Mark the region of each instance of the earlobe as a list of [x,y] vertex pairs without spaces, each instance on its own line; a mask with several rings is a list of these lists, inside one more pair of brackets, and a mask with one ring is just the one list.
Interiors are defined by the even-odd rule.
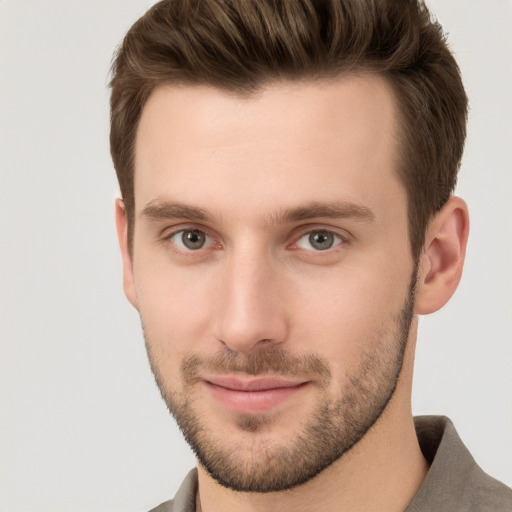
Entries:
[[415,309],[417,314],[428,314],[436,311],[445,305],[454,293],[461,279],[469,231],[469,216],[466,203],[460,198],[452,196],[438,213],[434,217],[430,223],[426,233],[424,249],[420,257],[419,264]]
[[124,203],[121,198],[117,198],[115,204],[115,214],[118,239],[122,257],[123,269],[123,286],[125,294],[129,302],[138,310],[138,304],[134,279],[133,264],[132,256],[129,245],[128,234],[128,223]]

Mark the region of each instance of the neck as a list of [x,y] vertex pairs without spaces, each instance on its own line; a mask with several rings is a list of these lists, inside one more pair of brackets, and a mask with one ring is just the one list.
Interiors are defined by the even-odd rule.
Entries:
[[271,510],[278,510],[283,512],[318,511],[326,512],[343,511],[355,512],[373,510],[385,512],[404,511],[417,492],[427,473],[428,467],[419,447],[410,404],[416,321],[414,322],[398,386],[384,413],[361,441],[334,463],[308,482],[291,490],[268,493],[255,493],[235,492],[221,486],[199,465],[199,490],[198,499],[202,512],[219,512],[227,510],[237,510],[243,512],[261,512]]

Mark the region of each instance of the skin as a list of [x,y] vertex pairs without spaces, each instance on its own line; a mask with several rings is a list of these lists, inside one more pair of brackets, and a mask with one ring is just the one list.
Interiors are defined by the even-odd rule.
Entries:
[[[398,341],[395,332],[399,312],[403,309],[416,263],[412,260],[408,235],[406,196],[396,172],[396,140],[398,117],[392,91],[382,77],[368,75],[321,82],[277,82],[254,95],[242,97],[204,86],[161,86],[153,92],[144,109],[138,129],[135,150],[135,226],[132,252],[128,247],[126,217],[121,199],[116,204],[116,217],[124,268],[124,289],[129,300],[140,313],[150,356],[163,392],[183,401],[188,398],[209,439],[219,447],[234,447],[238,460],[249,465],[269,448],[291,447],[318,411],[318,403],[345,395],[354,374],[376,383],[382,374],[391,383],[394,358],[383,355],[378,367],[360,371],[366,353],[396,354]],[[199,500],[203,511],[240,510],[404,510],[423,481],[427,468],[416,439],[410,403],[417,316],[437,310],[451,297],[460,279],[468,231],[467,207],[461,199],[453,197],[431,221],[419,262],[413,316],[396,390],[377,422],[354,447],[310,481],[286,491],[266,493],[235,492],[221,485],[199,464]],[[243,361],[260,352],[279,351],[296,358],[314,355],[326,363],[331,378],[324,385],[313,375],[297,393],[262,413],[241,414],[218,402],[206,383],[212,372],[205,363],[199,367],[199,379],[186,383],[181,364],[193,355],[207,361],[226,351]],[[196,251],[186,250],[177,231],[192,228],[208,234],[207,245]],[[314,229],[336,233],[336,245],[325,251],[314,250],[307,235]],[[343,209],[341,217],[312,207],[321,204]],[[247,428],[247,416],[261,419],[259,428]]]

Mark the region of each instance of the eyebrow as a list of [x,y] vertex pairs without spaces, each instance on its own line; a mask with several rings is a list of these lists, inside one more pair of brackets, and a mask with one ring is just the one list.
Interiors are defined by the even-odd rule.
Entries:
[[295,222],[318,218],[343,219],[348,218],[356,220],[370,222],[375,220],[375,214],[371,209],[365,206],[350,202],[335,201],[327,203],[314,202],[284,211],[275,216],[272,220],[277,223]]
[[[327,203],[317,202],[311,202],[304,205],[289,209],[284,209],[269,216],[270,224],[282,224],[303,221],[318,218],[341,219],[350,219],[361,221],[371,222],[375,220],[375,214],[369,207],[350,202],[336,201]],[[206,209],[175,202],[157,200],[149,202],[142,211],[141,216],[151,220],[185,219],[200,222],[214,222],[217,218]]]
[[141,216],[149,219],[150,220],[162,220],[182,218],[193,221],[205,222],[213,220],[213,215],[207,210],[201,208],[189,206],[178,202],[157,201],[153,201],[148,203],[141,213]]

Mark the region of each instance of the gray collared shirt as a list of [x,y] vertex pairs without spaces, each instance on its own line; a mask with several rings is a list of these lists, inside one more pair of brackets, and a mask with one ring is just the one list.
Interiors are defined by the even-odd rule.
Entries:
[[[460,439],[451,421],[444,416],[422,416],[414,418],[418,438],[423,454],[431,466],[423,483],[405,512],[512,512],[512,490],[482,471]],[[186,477],[173,500],[167,501],[149,512],[196,512],[195,504],[198,482],[195,468]]]

